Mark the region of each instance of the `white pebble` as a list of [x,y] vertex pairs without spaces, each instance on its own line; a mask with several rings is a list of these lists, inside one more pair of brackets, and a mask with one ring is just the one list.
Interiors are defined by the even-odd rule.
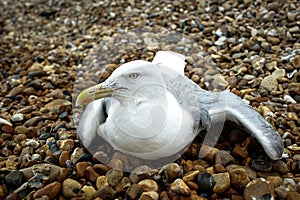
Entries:
[[25,116],[21,113],[17,113],[15,114],[11,117],[12,122],[13,121],[16,122],[23,121],[24,117]]
[[297,103],[290,95],[285,95],[283,99],[285,100],[283,101],[289,102],[294,104]]

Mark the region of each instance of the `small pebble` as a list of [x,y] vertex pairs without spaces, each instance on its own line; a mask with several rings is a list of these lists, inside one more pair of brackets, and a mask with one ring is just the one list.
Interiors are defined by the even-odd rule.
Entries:
[[189,196],[190,196],[191,192],[191,190],[190,189],[182,179],[177,179],[172,183],[170,185],[170,191],[178,195]]
[[269,194],[274,200],[274,188],[273,184],[266,180],[262,178],[258,178],[258,179],[253,180],[246,185],[244,192],[244,199],[246,200],[259,199],[263,197],[264,195]]
[[236,168],[229,171],[231,183],[234,187],[240,190],[245,188],[244,187],[250,182],[250,180],[245,169],[241,168]]
[[86,186],[83,186],[81,190],[82,190],[87,198],[88,199],[93,199],[94,195],[95,195],[96,191],[93,186],[89,186],[85,185]]
[[172,163],[168,164],[168,165],[165,171],[165,175],[168,180],[174,180],[179,174],[181,170],[179,165],[176,163]]
[[113,189],[112,187],[108,186],[104,186],[102,187],[96,191],[96,192],[93,197],[93,199],[97,197],[99,197],[104,200],[107,200],[114,199],[115,195],[116,195],[116,193]]
[[96,185],[97,189],[99,189],[104,186],[109,186],[109,184],[106,176],[99,176],[96,181]]
[[137,184],[140,185],[144,192],[145,190],[145,192],[152,191],[158,191],[158,187],[157,183],[153,180],[149,179],[146,179],[142,180]]
[[149,191],[147,192],[143,192],[140,197],[139,200],[158,200],[159,198],[159,196],[157,192],[153,191]]
[[33,198],[39,198],[45,195],[47,195],[50,199],[54,199],[59,195],[61,188],[61,184],[58,182],[53,182],[49,184],[38,190],[34,193]]
[[224,192],[230,187],[230,182],[231,184],[230,180],[229,173],[227,172],[223,173],[213,174],[212,175],[216,183],[213,189],[214,192],[220,194]]
[[115,186],[119,183],[123,176],[123,172],[120,170],[116,169],[112,169],[108,171],[107,171],[105,176],[107,177],[107,180],[110,186],[114,187]]
[[80,183],[73,179],[69,178],[68,178],[64,180],[62,184],[62,188],[63,194],[66,198],[69,198],[76,197],[80,191],[82,187]]
[[126,194],[129,198],[130,199],[135,199],[142,194],[143,190],[141,186],[138,184],[131,184],[133,185],[129,186],[126,192]]

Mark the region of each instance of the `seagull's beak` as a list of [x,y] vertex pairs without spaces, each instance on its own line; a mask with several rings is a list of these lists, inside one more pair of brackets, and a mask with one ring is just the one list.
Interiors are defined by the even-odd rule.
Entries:
[[111,87],[103,87],[103,83],[101,83],[97,85],[86,89],[79,94],[76,100],[76,106],[79,106],[86,105],[91,102],[95,100],[107,97],[110,97],[115,89]]

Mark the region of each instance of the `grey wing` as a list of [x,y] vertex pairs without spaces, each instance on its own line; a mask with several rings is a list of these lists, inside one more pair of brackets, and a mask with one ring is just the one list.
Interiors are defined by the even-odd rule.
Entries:
[[226,108],[226,119],[234,122],[238,122],[241,125],[254,137],[255,137],[262,146],[269,157],[274,160],[280,159],[283,153],[284,149],[283,142],[281,137],[275,129],[256,111],[239,97],[229,92],[221,92],[224,94],[226,103],[225,102]]
[[79,138],[85,147],[87,148],[97,136],[97,130],[100,124],[104,123],[106,119],[107,115],[107,111],[108,103],[107,99],[101,99],[93,101],[89,104],[88,105],[85,110],[80,119],[79,124],[77,128],[77,134]]

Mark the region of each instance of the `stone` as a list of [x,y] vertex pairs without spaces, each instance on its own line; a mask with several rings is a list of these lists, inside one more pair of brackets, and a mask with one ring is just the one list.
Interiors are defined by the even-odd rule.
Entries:
[[276,188],[275,187],[275,192],[280,199],[286,199],[287,195],[287,191],[288,192],[286,188],[284,186],[280,186]]
[[107,180],[106,176],[99,176],[96,181],[96,188],[99,189],[104,186],[109,186],[108,180]]
[[244,188],[250,181],[250,180],[245,169],[241,168],[236,168],[229,171],[229,172],[231,183],[232,186],[240,190],[244,189]]
[[84,175],[85,173],[85,175],[90,181],[95,182],[100,175],[96,172],[92,166],[88,166],[86,169]]
[[246,200],[259,199],[266,195],[270,195],[274,200],[274,188],[273,184],[266,180],[262,178],[258,178],[254,180],[253,180],[247,184],[244,190],[244,199]]
[[66,198],[69,198],[76,197],[79,193],[82,187],[80,183],[73,179],[69,178],[68,178],[64,180],[62,184],[62,188],[63,194]]
[[252,167],[257,170],[259,171],[266,172],[270,172],[272,171],[272,167],[271,163],[261,159],[254,159],[252,162]]
[[19,134],[25,134],[26,135],[28,130],[27,127],[23,126],[17,126],[16,128],[15,126],[14,133],[14,134],[18,135]]
[[215,155],[215,163],[217,164],[221,164],[225,167],[230,164],[234,163],[235,160],[228,151],[222,150],[218,151]]
[[275,78],[271,75],[267,76],[261,81],[260,87],[265,89],[270,92],[273,91],[277,91],[278,86],[278,82],[277,82],[276,78]]
[[49,184],[38,190],[33,194],[33,198],[39,198],[45,195],[47,195],[50,199],[54,199],[59,195],[61,188],[61,184],[58,182],[53,182]]
[[292,191],[290,191],[287,193],[286,200],[296,200],[300,199],[300,194],[298,192]]
[[72,139],[66,139],[64,140],[58,140],[56,143],[56,144],[60,150],[65,151],[69,151],[73,149],[74,147],[74,140]]
[[63,151],[60,155],[58,161],[59,159],[59,166],[64,167],[66,167],[66,161],[70,159],[70,155],[68,151]]
[[75,164],[77,163],[79,157],[84,154],[84,150],[81,148],[77,147],[77,149],[76,147],[70,157],[72,163]]
[[141,181],[137,183],[142,187],[143,191],[147,192],[150,191],[158,191],[158,187],[157,183],[153,180],[149,179],[143,179],[145,180],[141,180]]
[[82,178],[86,177],[85,176],[85,172],[86,168],[90,165],[89,163],[84,161],[85,162],[80,162],[76,163],[75,168],[78,176]]
[[35,164],[32,168],[32,170],[33,174],[37,174],[38,173],[46,175],[49,175],[50,174],[51,166],[51,165],[47,163],[43,163],[41,164]]
[[109,186],[104,186],[102,187],[96,191],[96,192],[93,197],[94,200],[97,197],[99,197],[104,200],[109,200],[114,199],[114,198],[116,194],[116,192]]
[[196,180],[197,177],[200,171],[196,170],[195,171],[191,171],[184,175],[182,179],[186,182]]
[[283,69],[276,69],[272,74],[272,76],[276,79],[281,78],[285,76],[285,70]]
[[133,200],[134,199],[135,199],[142,194],[143,190],[141,186],[138,184],[132,184],[131,187],[130,185],[126,191],[126,195],[128,198]]
[[206,192],[210,193],[212,192],[215,185],[216,184],[214,179],[212,175],[206,172],[201,172],[198,174],[197,181],[199,187],[198,191],[201,192]]
[[276,188],[280,186],[283,182],[282,178],[279,176],[268,176],[267,175],[266,180],[269,181],[274,184],[274,188]]
[[87,198],[88,199],[93,199],[94,194],[95,196],[96,191],[93,186],[89,186],[85,185],[86,186],[83,186],[81,190],[82,190]]
[[202,156],[205,160],[209,161],[213,161],[214,159],[215,154],[220,150],[217,149],[206,145],[202,145],[199,152],[199,157],[202,158]]
[[121,170],[117,169],[112,169],[108,171],[107,171],[105,176],[107,177],[107,180],[110,186],[114,187],[115,186],[119,183],[123,176],[123,172]]
[[49,177],[43,174],[37,173],[35,173],[33,177],[31,177],[28,181],[28,186],[31,188],[37,188],[37,189],[42,187],[45,183],[49,181]]
[[158,200],[159,198],[159,196],[157,192],[153,191],[148,191],[150,192],[143,192],[140,197],[139,200]]
[[212,174],[213,177],[216,183],[213,189],[214,192],[220,194],[226,191],[230,186],[230,177],[228,172],[226,172],[224,173]]
[[272,169],[276,172],[281,173],[279,174],[284,174],[288,172],[289,170],[287,164],[281,160],[276,160],[278,161],[274,161],[272,164]]
[[18,170],[14,170],[12,171],[8,174],[5,176],[5,180],[8,185],[12,185],[16,187],[21,185],[23,182],[25,177],[23,172]]
[[72,104],[71,102],[63,99],[56,99],[48,103],[44,106],[44,109],[47,109],[53,112],[54,113],[58,113],[60,111],[60,107],[65,106],[71,106]]
[[174,182],[170,184],[169,189],[172,192],[178,195],[186,196],[190,196],[191,192],[190,188],[189,188],[183,180],[178,178]]
[[178,176],[181,171],[181,170],[180,166],[176,163],[172,163],[168,164],[168,165],[164,172],[165,172],[165,175],[168,180],[173,180]]

